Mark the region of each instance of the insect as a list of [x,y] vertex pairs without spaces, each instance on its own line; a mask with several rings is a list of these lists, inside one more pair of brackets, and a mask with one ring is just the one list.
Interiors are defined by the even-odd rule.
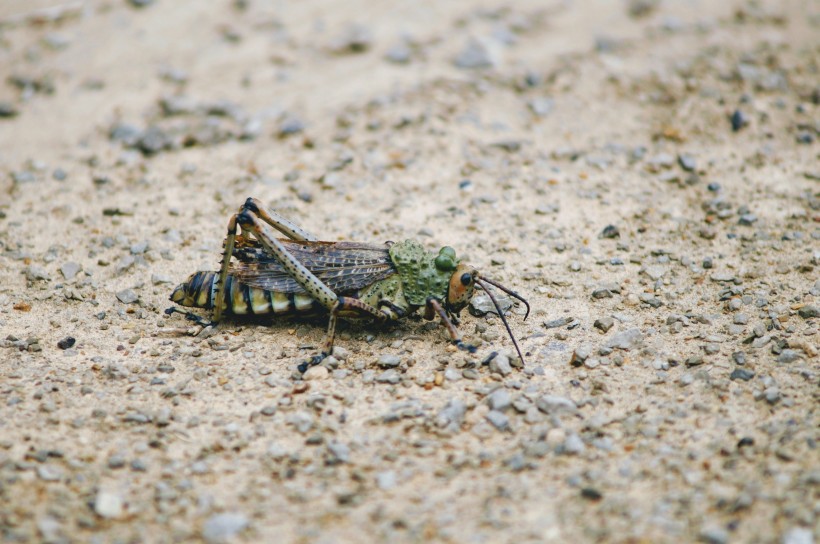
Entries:
[[[267,211],[257,199],[249,198],[229,220],[220,271],[198,271],[173,290],[170,300],[180,306],[213,310],[213,323],[219,322],[224,315],[270,315],[281,316],[329,313],[327,334],[320,353],[299,365],[300,372],[319,363],[332,352],[337,319],[371,319],[377,322],[394,322],[423,309],[423,317],[429,321],[438,316],[455,346],[474,352],[475,348],[464,343],[456,327],[461,310],[467,305],[476,288],[484,290],[492,301],[522,361],[521,351],[489,285],[494,286],[524,303],[527,317],[530,309],[528,302],[517,293],[482,275],[473,267],[460,261],[451,247],[442,247],[438,253],[427,252],[419,242],[413,240],[379,245],[349,242],[324,242],[273,211]],[[200,316],[172,307],[166,313],[179,312],[200,323],[206,323]],[[271,227],[287,237],[278,239]]]

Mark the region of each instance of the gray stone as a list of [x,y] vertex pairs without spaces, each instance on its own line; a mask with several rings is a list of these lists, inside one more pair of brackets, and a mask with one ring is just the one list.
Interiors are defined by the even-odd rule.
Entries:
[[375,378],[377,382],[381,383],[398,384],[401,380],[401,376],[397,370],[393,369],[388,369],[379,375]]
[[784,534],[782,540],[782,544],[814,544],[814,538],[812,530],[810,528],[798,527],[793,527]]
[[30,265],[25,268],[25,272],[26,278],[30,281],[36,281],[41,280],[46,281],[50,280],[50,275],[43,267],[36,265]]
[[244,514],[235,512],[227,512],[214,515],[208,518],[203,525],[202,530],[202,536],[208,543],[221,543],[229,540],[248,527],[249,523],[248,518]]
[[333,461],[337,463],[345,463],[349,461],[350,455],[350,448],[346,444],[333,440],[327,444],[327,449]]
[[70,280],[74,278],[82,269],[81,265],[72,261],[70,261],[63,264],[60,269],[61,273],[66,280]]
[[[489,296],[485,294],[480,294],[473,297],[470,302],[469,308],[470,314],[479,317],[490,313],[498,315],[498,312]],[[506,313],[513,305],[512,299],[508,297],[498,297],[497,295],[496,299],[502,312]]]
[[614,319],[610,317],[606,317],[598,319],[594,322],[594,327],[604,332],[605,333],[609,331],[614,325]]
[[796,350],[792,349],[784,349],[777,358],[777,362],[782,363],[791,363],[800,359],[802,356],[800,352]]
[[401,359],[397,356],[393,354],[384,354],[379,357],[377,364],[383,368],[394,368],[400,366]]
[[575,433],[569,433],[566,437],[561,447],[561,452],[568,455],[574,455],[583,453],[585,449],[585,445],[580,436]]
[[491,409],[502,412],[508,409],[511,405],[511,397],[508,391],[503,388],[498,388],[487,397],[488,403]]
[[120,291],[116,295],[117,299],[124,304],[130,304],[136,302],[139,298],[137,294],[131,289],[125,289]]
[[123,513],[123,501],[120,495],[111,491],[101,490],[97,494],[94,503],[94,510],[101,517],[109,519],[115,519],[121,517]]
[[807,305],[802,307],[798,311],[798,315],[803,318],[806,319],[812,318],[820,316],[820,307],[813,305]]
[[552,395],[543,395],[536,400],[536,405],[538,409],[547,414],[572,413],[577,413],[577,405],[571,399],[564,397]]
[[498,354],[490,361],[489,365],[490,371],[506,376],[512,372],[512,369],[509,358],[503,354]]
[[472,37],[456,57],[454,63],[456,67],[464,69],[476,69],[489,68],[494,65],[494,60],[488,47],[484,43]]
[[380,489],[384,490],[388,490],[394,488],[397,484],[397,477],[395,471],[384,471],[376,474],[376,484]]
[[643,335],[639,329],[635,328],[624,331],[615,334],[606,342],[605,346],[612,349],[616,349],[629,350],[638,347],[643,341]]
[[500,431],[506,431],[509,427],[509,418],[503,413],[499,411],[495,410],[491,410],[486,414],[486,418],[496,429]]
[[453,398],[439,411],[436,417],[436,425],[440,428],[446,428],[451,431],[455,431],[459,430],[464,420],[466,412],[466,405],[460,398]]

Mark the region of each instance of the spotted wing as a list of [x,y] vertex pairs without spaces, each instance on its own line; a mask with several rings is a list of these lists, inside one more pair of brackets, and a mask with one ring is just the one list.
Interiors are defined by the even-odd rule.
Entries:
[[[348,242],[296,242],[289,240],[279,240],[289,252],[333,291],[340,294],[358,290],[396,273],[386,245],[376,245]],[[305,293],[304,289],[294,280],[277,259],[252,240],[244,239],[233,252],[238,262],[234,263],[229,271],[242,283],[256,288],[285,293]]]

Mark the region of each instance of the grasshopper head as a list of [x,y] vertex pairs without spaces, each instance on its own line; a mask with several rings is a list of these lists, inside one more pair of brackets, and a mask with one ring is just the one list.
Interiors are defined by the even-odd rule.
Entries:
[[201,271],[190,275],[186,281],[175,288],[169,298],[173,302],[185,307],[192,307],[207,308],[210,304],[210,287],[208,280],[213,278],[214,273]]
[[457,314],[466,306],[473,295],[475,290],[475,282],[477,275],[477,270],[473,267],[467,264],[459,264],[455,269],[450,279],[447,293],[446,308],[450,311]]

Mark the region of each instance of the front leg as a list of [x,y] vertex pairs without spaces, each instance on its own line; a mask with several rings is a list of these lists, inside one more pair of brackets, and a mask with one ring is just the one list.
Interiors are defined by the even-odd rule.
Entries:
[[428,298],[425,314],[426,319],[431,319],[435,315],[439,316],[443,325],[447,330],[450,335],[452,343],[460,349],[465,350],[471,353],[476,353],[476,347],[472,345],[463,343],[460,335],[456,327],[449,318],[446,311],[442,306],[439,300],[432,298]]

